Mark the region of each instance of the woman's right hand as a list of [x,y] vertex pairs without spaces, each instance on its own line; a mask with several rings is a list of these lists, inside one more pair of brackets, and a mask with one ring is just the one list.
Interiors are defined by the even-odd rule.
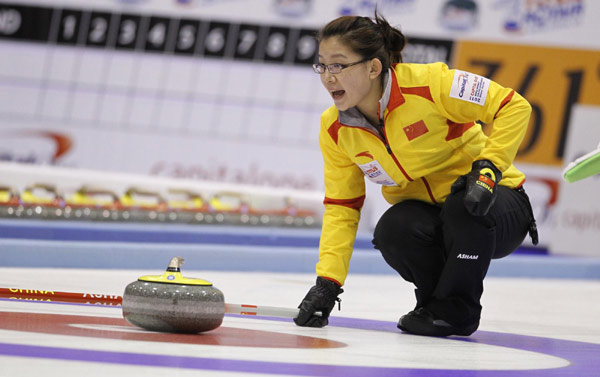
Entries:
[[[335,305],[335,302],[341,302],[337,295],[343,293],[343,289],[335,282],[318,276],[316,280],[316,285],[311,288],[304,298],[299,306],[300,312],[294,320],[297,326],[314,327],[323,327],[327,325],[329,315]],[[319,316],[317,312],[321,312]]]

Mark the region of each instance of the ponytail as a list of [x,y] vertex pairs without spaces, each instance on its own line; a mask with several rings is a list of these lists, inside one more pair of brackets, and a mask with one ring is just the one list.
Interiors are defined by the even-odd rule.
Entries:
[[378,14],[376,9],[375,14],[375,22],[379,27],[381,31],[383,38],[385,49],[389,52],[390,60],[391,65],[402,62],[402,51],[406,44],[406,38],[401,31],[391,26],[383,17]]

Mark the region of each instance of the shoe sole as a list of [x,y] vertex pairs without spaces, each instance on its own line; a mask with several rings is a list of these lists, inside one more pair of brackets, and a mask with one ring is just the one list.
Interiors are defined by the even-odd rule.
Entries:
[[445,326],[435,325],[417,320],[413,320],[410,318],[404,318],[404,316],[400,318],[397,327],[402,331],[413,334],[420,335],[438,337],[445,337],[453,335],[464,336],[469,336],[477,330],[478,324],[471,325],[463,329],[458,329],[452,326]]

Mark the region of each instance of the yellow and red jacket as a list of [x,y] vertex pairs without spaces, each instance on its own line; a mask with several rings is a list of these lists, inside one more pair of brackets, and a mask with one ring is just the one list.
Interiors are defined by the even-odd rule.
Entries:
[[[502,173],[501,185],[513,188],[519,187],[525,180],[524,174],[515,168],[513,162],[528,125],[531,108],[528,102],[512,89],[505,88],[490,80],[472,73],[450,69],[443,63],[427,64],[396,64],[386,75],[380,107],[381,124],[374,128],[356,108],[341,112],[333,105],[322,114],[319,141],[324,160],[325,196],[325,210],[319,249],[319,261],[316,267],[317,275],[344,284],[348,271],[362,206],[365,198],[365,177],[382,185],[382,195],[391,205],[410,198],[441,205],[449,193],[451,186],[459,176],[468,173],[474,160],[489,159]],[[493,125],[489,137],[484,134],[479,121]]]

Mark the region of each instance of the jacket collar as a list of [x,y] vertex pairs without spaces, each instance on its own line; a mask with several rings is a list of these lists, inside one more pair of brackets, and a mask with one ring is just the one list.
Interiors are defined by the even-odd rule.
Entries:
[[405,99],[400,89],[395,72],[393,69],[396,65],[396,63],[389,71],[389,75],[391,78],[390,83],[391,81],[391,86],[389,94],[389,99],[386,106],[389,113],[390,112],[405,102]]
[[[382,121],[386,114],[385,109],[388,112],[403,104],[405,100],[399,88],[397,80],[393,70],[390,68],[384,74],[384,90],[381,98],[379,101],[379,116]],[[342,124],[355,127],[360,127],[372,129],[374,130],[374,128],[366,119],[362,113],[355,107],[354,107],[344,111],[339,111],[339,122]]]

